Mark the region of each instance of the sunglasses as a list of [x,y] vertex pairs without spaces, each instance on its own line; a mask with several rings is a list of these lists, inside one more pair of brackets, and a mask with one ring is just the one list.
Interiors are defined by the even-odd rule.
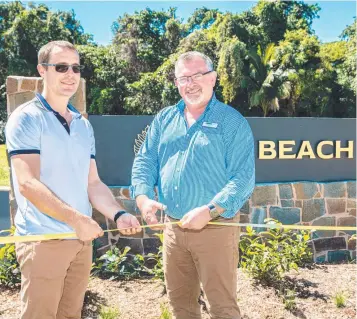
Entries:
[[70,67],[73,71],[73,72],[78,74],[79,73],[84,69],[84,65],[80,65],[74,64],[75,65],[61,64],[55,64],[45,63],[41,63],[41,65],[46,66],[55,66],[56,73],[57,72],[62,73],[66,73]]

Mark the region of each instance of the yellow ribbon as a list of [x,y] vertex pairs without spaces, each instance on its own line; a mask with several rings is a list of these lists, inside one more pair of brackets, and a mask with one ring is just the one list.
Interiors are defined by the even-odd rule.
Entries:
[[[261,228],[266,228],[277,229],[282,228],[286,229],[309,230],[331,230],[352,231],[356,231],[357,228],[354,226],[322,226],[300,225],[291,225],[269,224],[252,224],[236,223],[214,222],[210,222],[207,224],[216,225],[227,226]],[[12,236],[0,237],[0,244],[6,244],[24,242],[43,241],[47,240],[62,239],[77,239],[76,233],[72,233],[50,234],[38,235],[16,236]],[[143,229],[150,227],[161,227],[168,224],[174,225],[175,224],[180,224],[180,222],[168,222],[168,223],[148,225],[143,225],[139,227]],[[103,232],[123,231],[121,230],[132,229],[130,228],[125,228],[121,229],[114,229],[106,230]],[[1,233],[8,232],[11,230],[4,230],[0,232]]]

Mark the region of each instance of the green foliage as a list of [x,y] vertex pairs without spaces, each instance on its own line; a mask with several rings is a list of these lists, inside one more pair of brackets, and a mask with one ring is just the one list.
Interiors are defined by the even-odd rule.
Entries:
[[0,109],[0,130],[6,120],[6,109],[5,80],[8,75],[36,76],[37,51],[44,44],[52,40],[64,39],[77,44],[82,62],[86,67],[83,74],[87,84],[87,110],[93,114],[155,114],[164,107],[175,103],[181,98],[173,82],[174,63],[179,54],[192,50],[203,52],[213,60],[219,75],[216,90],[217,96],[247,116],[356,117],[356,21],[341,33],[341,40],[333,43],[321,43],[312,29],[312,21],[318,17],[319,6],[301,1],[266,1],[260,0],[253,8],[240,14],[224,13],[204,7],[197,8],[185,22],[177,16],[176,8],[159,11],[148,9],[119,17],[112,25],[113,37],[112,45],[100,46],[93,43],[91,36],[85,33],[74,12],[51,12],[45,4],[28,4],[26,8],[20,1],[0,2]]
[[91,40],[91,36],[84,33],[83,29],[77,20],[74,11],[68,12],[59,11],[55,12],[51,12],[47,6],[43,4],[36,5],[31,4],[28,9],[18,1],[7,3],[0,3],[0,16],[9,18],[0,20],[0,40],[4,46],[1,46],[6,54],[8,71],[12,75],[36,75],[37,53],[40,47],[52,40],[65,40],[77,44],[86,44]]
[[296,307],[296,292],[293,290],[287,290],[283,296],[283,298],[284,308],[290,311],[295,309]]
[[130,15],[128,14],[118,18],[113,24],[112,28],[115,36],[113,42],[115,46],[119,47],[125,60],[132,66],[132,71],[138,75],[142,72],[152,72],[156,70],[174,50],[178,44],[181,38],[185,35],[182,29],[179,21],[175,19],[176,8],[171,8],[167,11],[155,11],[148,8]]
[[[15,250],[15,244],[6,244],[0,248],[0,285],[11,288],[18,287],[21,282],[21,275],[18,262],[17,262]],[[10,235],[13,235],[15,230],[12,226],[10,233]]]
[[357,89],[356,68],[357,61],[356,50],[357,46],[356,33],[357,22],[355,17],[354,23],[346,27],[342,33],[341,37],[345,42],[347,47],[347,51],[343,62],[341,66],[338,70],[338,81],[342,86],[346,88],[351,92],[355,103],[355,98]]
[[127,93],[126,84],[133,79],[129,72],[127,62],[119,58],[117,50],[114,46],[108,46],[85,45],[77,47],[81,57],[81,63],[86,66],[82,75],[86,81],[87,97],[87,101],[89,108],[88,112],[94,114],[125,114],[126,112],[123,106],[125,97]]
[[167,304],[165,303],[161,303],[160,306],[160,311],[161,311],[159,319],[172,319],[172,315],[170,310],[169,309]]
[[4,145],[0,145],[0,186],[9,186],[10,184],[10,171],[8,162],[7,157],[6,150],[6,146]]
[[162,234],[155,234],[160,240],[161,244],[157,253],[155,254],[152,253],[148,254],[148,260],[151,260],[155,261],[155,265],[152,269],[146,268],[147,272],[153,275],[155,279],[158,279],[164,282],[164,278],[163,259],[163,236],[165,236],[161,233]]
[[[127,255],[131,247],[126,247],[122,252],[116,247],[109,250],[99,258],[94,261],[92,268],[92,275],[101,275],[106,277],[109,276],[111,280],[122,278],[127,279],[136,278],[144,276],[151,276],[164,282],[163,257],[163,234],[155,234],[160,240],[161,244],[156,254],[152,253],[148,254],[146,261],[142,255],[138,254],[134,256]],[[145,265],[145,261],[152,262],[153,266],[151,269]]]
[[138,254],[131,260],[130,256],[127,255],[130,250],[130,247],[126,247],[122,252],[116,247],[109,249],[104,255],[97,259],[92,269],[93,271],[93,275],[101,274],[102,275],[109,275],[111,280],[122,278],[127,279],[140,277],[143,267],[144,261],[144,257]]
[[5,87],[6,77],[10,75],[29,76],[38,76],[36,68],[37,64],[37,54],[39,49],[45,44],[54,40],[66,40],[77,45],[92,43],[92,36],[85,33],[76,16],[73,10],[69,12],[61,11],[52,12],[45,4],[37,4],[29,3],[27,7],[19,1],[11,1],[9,2],[0,2],[0,107],[0,142],[4,142],[3,132],[4,124],[6,121],[6,102]]
[[343,292],[337,292],[333,297],[334,302],[337,307],[337,308],[341,308],[346,306],[346,298],[347,300],[345,293]]
[[[247,235],[242,238],[239,245],[242,254],[241,261],[242,268],[248,272],[254,279],[267,284],[272,284],[280,281],[285,273],[292,269],[296,270],[301,266],[312,261],[312,253],[308,246],[309,235],[306,231],[295,232],[279,228],[272,228],[267,231],[257,234],[251,227],[247,227]],[[282,224],[273,219],[266,219],[265,222],[281,225]]]
[[261,1],[253,8],[253,11],[259,18],[261,30],[266,34],[267,42],[271,42],[276,43],[282,39],[286,31],[302,29],[310,33],[312,32],[311,27],[313,19],[318,16],[318,11],[321,9],[316,5],[311,5],[307,4],[302,1]]
[[168,59],[156,72],[150,73],[143,73],[141,76],[139,81],[127,85],[128,95],[124,100],[124,107],[128,112],[136,114],[155,114],[164,107],[171,105],[177,102],[179,98],[176,88],[173,81],[174,75],[174,64],[173,59]]
[[187,28],[189,32],[193,32],[195,30],[202,29],[206,29],[212,25],[215,21],[216,20],[219,13],[220,13],[218,9],[209,9],[205,7],[201,7],[203,8],[197,8],[193,13],[188,19],[186,28]]
[[244,75],[245,58],[247,53],[246,49],[246,45],[238,40],[237,38],[233,38],[224,44],[221,49],[220,59],[218,65],[217,71],[219,75],[220,79],[220,83],[223,89],[223,93],[224,101],[227,103],[231,103],[239,92],[239,90],[243,83]]
[[262,109],[264,116],[268,116],[269,111],[277,112],[280,108],[279,100],[284,99],[288,99],[291,93],[291,83],[289,80],[289,74],[293,73],[294,71],[290,69],[285,69],[275,67],[275,45],[271,42],[267,47],[263,49],[259,46],[257,51],[253,50],[249,50],[248,54],[249,66],[249,74],[246,78],[250,107],[259,107]]
[[99,317],[99,319],[116,319],[120,318],[121,314],[121,313],[119,310],[119,309],[112,307],[108,307],[102,306],[100,310]]

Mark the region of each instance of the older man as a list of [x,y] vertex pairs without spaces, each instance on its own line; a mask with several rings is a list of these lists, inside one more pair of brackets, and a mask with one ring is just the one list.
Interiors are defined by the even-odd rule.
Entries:
[[[218,101],[213,92],[217,76],[208,57],[198,52],[187,52],[179,57],[175,66],[175,83],[182,98],[177,104],[163,109],[153,120],[144,143],[134,163],[132,175],[132,193],[143,216],[148,224],[157,224],[156,211],[166,204],[169,220],[180,220],[180,227],[176,225],[168,225],[164,232],[164,257],[165,277],[168,294],[175,318],[179,319],[202,318],[198,301],[201,282],[210,306],[210,316],[215,319],[236,319],[241,318],[236,298],[236,272],[238,259],[237,240],[237,227],[206,225],[212,220],[231,222],[241,207],[251,194],[255,185],[254,142],[251,130],[247,121],[238,111]],[[154,185],[158,185],[160,203],[154,200]]]
[[21,291],[22,319],[79,319],[92,263],[92,240],[103,234],[102,228],[92,219],[92,205],[107,217],[116,221],[118,228],[130,228],[123,231],[126,235],[140,231],[138,220],[130,214],[126,213],[116,201],[107,186],[102,183],[98,175],[95,158],[95,144],[93,130],[90,124],[69,102],[70,97],[75,93],[80,82],[80,72],[83,68],[79,63],[79,54],[71,43],[64,41],[55,41],[47,44],[40,49],[38,57],[38,70],[44,82],[43,94],[39,94],[32,100],[20,106],[11,115],[6,126],[6,141],[11,161],[14,190],[18,206],[15,221],[17,235],[34,235],[75,232],[79,239],[18,243],[15,248],[22,275]]

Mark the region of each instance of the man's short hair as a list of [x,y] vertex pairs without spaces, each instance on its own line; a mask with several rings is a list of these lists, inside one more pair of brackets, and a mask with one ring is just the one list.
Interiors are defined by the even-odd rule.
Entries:
[[52,41],[46,44],[47,45],[42,46],[38,53],[38,64],[44,63],[48,63],[50,58],[50,55],[53,49],[56,47],[64,48],[72,50],[78,53],[78,52],[74,45],[67,41]]
[[184,53],[179,56],[175,64],[175,74],[176,74],[179,64],[183,62],[192,60],[193,59],[198,57],[204,60],[205,64],[207,65],[208,71],[213,71],[213,65],[212,61],[209,57],[202,53],[197,51],[190,51],[185,53]]

